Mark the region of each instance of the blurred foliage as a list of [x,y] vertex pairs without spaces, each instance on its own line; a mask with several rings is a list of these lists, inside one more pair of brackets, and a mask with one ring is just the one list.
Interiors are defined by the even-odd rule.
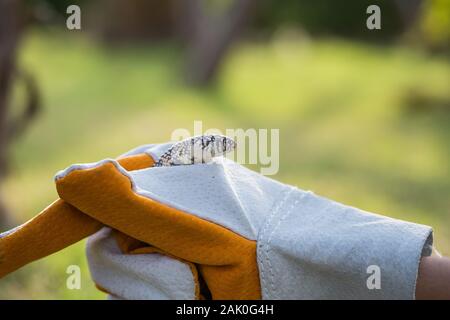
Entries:
[[[313,34],[328,34],[366,38],[370,40],[377,40],[397,37],[402,30],[402,25],[398,10],[393,0],[347,0],[343,2],[331,0],[302,1],[296,0],[284,0],[282,6],[277,0],[263,0],[257,2],[253,29],[257,32],[273,32],[280,26],[287,25],[301,27]],[[28,3],[37,7],[44,5],[61,15],[65,15],[67,6],[71,4],[88,5],[87,0],[28,0]],[[366,11],[367,7],[373,4],[379,5],[382,11],[382,29],[375,32],[370,32],[365,28],[367,16]],[[207,6],[213,11],[222,11],[233,1],[227,0],[220,0],[208,1],[204,0]],[[111,24],[115,20],[120,21],[121,17],[109,18]],[[99,0],[89,3],[95,5]]]
[[71,5],[82,5],[88,2],[87,0],[25,0],[25,3],[29,5],[30,6],[36,6],[45,5],[49,8],[60,14],[65,14],[66,12],[67,7]]
[[[401,20],[397,9],[394,4],[394,1],[386,0],[348,0],[344,1],[322,0],[309,1],[285,0],[282,6],[277,0],[266,0],[259,3],[257,18],[256,28],[258,28],[274,31],[281,25],[290,25],[304,28],[306,31],[314,35],[330,34],[344,36],[349,36],[361,38],[366,38],[370,40],[379,40],[389,38],[395,38],[402,30]],[[366,10],[368,6],[374,4],[380,6],[382,14],[382,29],[375,32],[370,31],[365,27],[367,17]]]
[[[245,42],[235,46],[225,61],[216,85],[204,90],[183,87],[179,71],[181,56],[179,49],[171,45],[128,47],[112,50],[95,44],[77,32],[70,33],[50,30],[31,32],[25,40],[20,62],[36,75],[42,88],[46,110],[14,148],[13,171],[4,187],[8,203],[18,224],[32,217],[57,197],[52,179],[55,172],[74,162],[89,162],[108,157],[113,157],[139,144],[167,141],[175,128],[193,129],[193,120],[203,120],[204,128],[280,128],[280,171],[274,178],[360,208],[394,217],[431,225],[435,230],[435,243],[442,253],[450,256],[450,125],[449,94],[450,64],[444,57],[426,55],[421,51],[399,46],[379,47],[328,38],[310,41],[294,30],[279,31],[269,42]],[[0,298],[78,299],[87,298],[105,298],[91,283],[84,253],[84,243],[80,243],[30,265],[0,281]],[[72,264],[81,265],[83,278],[81,290],[66,290],[66,267]]]
[[[415,43],[433,51],[443,51],[448,53],[450,41],[450,0],[415,0],[408,4],[405,0],[347,0],[343,2],[328,0],[303,1],[295,0],[285,0],[281,6],[277,0],[262,0],[257,2],[250,23],[250,33],[254,35],[270,35],[282,28],[300,28],[307,34],[314,36],[338,36],[375,42],[385,42],[402,38],[406,32],[407,37]],[[66,13],[67,5],[74,4],[82,5],[84,26],[92,34],[105,33],[108,40],[161,40],[179,38],[175,31],[179,29],[175,21],[183,21],[183,12],[176,8],[177,0],[163,1],[153,1],[151,5],[143,0],[98,0],[94,1],[78,0],[25,0],[41,23],[55,22],[59,24]],[[367,7],[374,4],[381,8],[382,29],[374,31],[366,29]],[[231,5],[232,0],[218,0],[208,1],[204,0],[212,20]]]
[[423,41],[431,47],[435,49],[441,50],[450,48],[450,1],[446,0],[431,0],[426,2],[423,16],[420,27],[422,34]]

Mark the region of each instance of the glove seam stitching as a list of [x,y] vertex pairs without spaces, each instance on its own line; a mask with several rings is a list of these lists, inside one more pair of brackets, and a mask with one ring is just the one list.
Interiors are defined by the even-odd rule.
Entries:
[[268,250],[269,252],[268,244],[265,240],[266,236],[266,232],[267,232],[270,225],[275,216],[277,216],[280,209],[284,204],[287,200],[293,189],[288,189],[290,190],[285,191],[282,200],[277,203],[272,211],[259,235],[259,241],[258,239],[259,247],[261,249],[261,253],[265,258],[261,260],[262,264],[261,273],[261,281],[263,285],[263,291],[267,291],[266,292],[268,298],[270,294],[267,289],[267,282],[269,274],[266,277],[265,264],[270,268],[270,264],[268,256]]
[[[270,281],[272,292],[275,293],[277,292],[274,281],[275,277],[273,270],[273,266],[269,258],[269,253],[271,249],[270,243],[276,230],[277,230],[283,221],[290,215],[293,210],[293,209],[298,203],[300,199],[295,199],[289,207],[285,214],[280,218],[276,226],[274,227],[269,235],[267,243],[267,247],[266,251],[269,267],[269,274],[271,278],[271,281]],[[278,298],[278,295],[275,295],[274,298]]]

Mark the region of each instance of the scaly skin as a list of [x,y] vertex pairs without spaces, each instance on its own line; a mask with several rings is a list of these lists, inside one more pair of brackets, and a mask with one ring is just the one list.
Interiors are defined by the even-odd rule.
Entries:
[[236,145],[235,141],[228,137],[220,135],[203,135],[189,138],[176,143],[158,159],[154,166],[159,167],[164,166],[187,165],[199,163],[208,163],[215,157],[224,155],[234,149]]

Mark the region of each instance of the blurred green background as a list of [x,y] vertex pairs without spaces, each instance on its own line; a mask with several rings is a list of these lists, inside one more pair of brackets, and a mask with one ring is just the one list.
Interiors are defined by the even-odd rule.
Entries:
[[[350,1],[342,3],[321,0],[312,5],[302,1],[287,1],[283,8],[274,1],[264,1],[255,7],[230,43],[212,77],[189,77],[189,41],[174,34],[165,22],[150,26],[154,32],[140,33],[145,24],[124,28],[119,20],[112,28],[112,17],[103,29],[95,18],[100,16],[99,1],[85,9],[85,1],[79,3],[94,27],[75,31],[65,29],[65,1],[31,1],[26,5],[48,18],[38,20],[34,15],[24,31],[16,63],[34,75],[42,100],[40,112],[27,129],[8,149],[9,169],[1,185],[4,202],[12,225],[19,224],[34,216],[57,197],[52,178],[56,171],[76,162],[89,162],[119,154],[140,144],[166,142],[175,128],[186,128],[193,131],[193,120],[203,120],[203,128],[280,128],[280,171],[274,178],[347,204],[388,216],[433,226],[435,233],[435,244],[440,252],[450,256],[450,68],[448,47],[449,5],[447,1],[420,1],[415,17],[404,20],[394,1],[375,1],[382,9],[382,30],[368,31],[365,26],[367,1]],[[97,290],[91,282],[84,252],[84,241],[49,257],[31,264],[0,280],[0,299],[103,299],[105,295]],[[66,289],[66,267],[79,264],[82,270],[82,290]],[[10,106],[13,115],[24,99],[23,87],[14,85]],[[233,1],[213,1],[212,25],[221,19],[217,16]],[[127,7],[140,1],[113,1]]]

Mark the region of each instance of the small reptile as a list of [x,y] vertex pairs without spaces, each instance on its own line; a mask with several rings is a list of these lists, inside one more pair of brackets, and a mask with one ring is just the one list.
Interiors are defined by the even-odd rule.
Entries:
[[208,163],[215,157],[224,155],[229,152],[235,149],[236,145],[235,141],[228,137],[221,135],[202,135],[185,139],[174,144],[164,153],[154,165],[156,167],[168,166],[185,165],[200,163]]

